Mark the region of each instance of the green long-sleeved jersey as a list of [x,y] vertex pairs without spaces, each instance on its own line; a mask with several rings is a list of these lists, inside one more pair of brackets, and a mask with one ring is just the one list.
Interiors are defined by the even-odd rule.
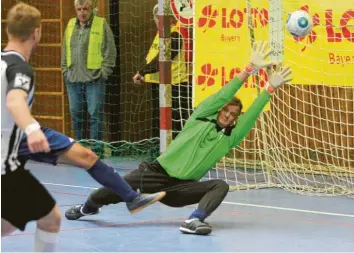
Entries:
[[218,110],[231,100],[237,91],[242,87],[242,83],[238,78],[234,78],[233,80],[217,92],[204,100],[195,110],[186,123],[183,129],[162,155],[157,158],[158,161],[170,176],[181,179],[199,180],[224,156],[233,148],[240,144],[256,123],[256,121],[263,109],[269,101],[271,96],[268,92],[264,90],[253,103],[247,111],[247,112],[240,116],[235,127],[230,136],[225,135],[222,131],[217,131],[215,124],[207,121],[202,121],[196,118],[206,118],[210,120],[217,120]]

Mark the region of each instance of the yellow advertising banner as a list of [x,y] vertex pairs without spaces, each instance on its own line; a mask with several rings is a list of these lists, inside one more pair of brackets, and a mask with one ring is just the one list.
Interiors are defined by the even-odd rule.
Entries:
[[[354,86],[354,0],[340,1],[339,5],[334,5],[332,0],[309,0],[306,5],[296,4],[292,1],[281,1],[282,7],[275,11],[281,11],[283,16],[282,27],[284,31],[284,65],[290,65],[293,71],[293,84],[317,85],[321,84],[336,86]],[[247,16],[246,1],[222,0],[197,0],[195,4],[195,58],[195,106],[226,84],[238,73],[243,69],[251,54],[251,39],[250,30],[247,25]],[[255,40],[274,40],[274,36],[283,36],[282,33],[272,34],[273,38],[269,36],[270,32],[269,5],[269,0],[253,0],[251,4],[250,12],[254,27],[253,31]],[[300,8],[308,11],[312,17],[314,25],[312,33],[304,38],[295,38],[286,31],[285,24],[288,14]],[[254,75],[236,95],[241,98],[244,104],[245,111],[257,96],[256,84],[263,88],[268,79],[266,71],[260,69],[258,81]]]

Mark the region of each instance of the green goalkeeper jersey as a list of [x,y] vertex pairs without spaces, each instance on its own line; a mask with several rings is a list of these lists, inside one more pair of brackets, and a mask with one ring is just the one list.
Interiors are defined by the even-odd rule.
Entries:
[[[264,90],[253,103],[246,113],[240,116],[235,127],[229,136],[225,135],[223,131],[217,131],[215,123],[210,122],[217,120],[218,110],[231,100],[235,94],[242,86],[242,83],[237,77],[216,93],[205,99],[195,110],[186,123],[183,129],[163,154],[158,157],[157,160],[170,176],[180,179],[200,180],[214,165],[234,147],[240,144],[240,143],[254,126],[257,119],[265,106],[270,101],[271,95]],[[200,118],[206,119],[208,120],[200,120]]]

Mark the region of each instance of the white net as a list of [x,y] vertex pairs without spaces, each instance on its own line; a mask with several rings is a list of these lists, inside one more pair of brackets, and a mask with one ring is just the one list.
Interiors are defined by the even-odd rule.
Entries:
[[[208,178],[223,178],[235,189],[245,189],[267,187],[280,187],[297,193],[323,195],[354,195],[354,50],[354,23],[353,0],[339,2],[334,6],[332,1],[311,0],[305,5],[302,1],[288,0],[266,0],[235,1],[225,0],[221,1],[196,1],[195,6],[195,65],[196,83],[195,92],[197,104],[208,94],[218,89],[242,67],[249,56],[251,45],[255,40],[268,40],[275,51],[271,58],[279,60],[284,60],[284,64],[291,65],[293,81],[277,92],[251,132],[244,142],[222,159],[215,169],[209,173]],[[288,14],[300,8],[308,11],[313,19],[314,27],[312,33],[304,38],[296,39],[286,31],[285,22]],[[245,103],[247,108],[261,90],[257,86],[263,87],[267,77],[266,72],[260,72],[258,77],[252,79],[238,95]],[[215,46],[211,48],[204,45],[208,38]],[[207,80],[198,81],[204,74],[213,85],[207,84]],[[252,22],[252,26],[247,27],[248,17]]]

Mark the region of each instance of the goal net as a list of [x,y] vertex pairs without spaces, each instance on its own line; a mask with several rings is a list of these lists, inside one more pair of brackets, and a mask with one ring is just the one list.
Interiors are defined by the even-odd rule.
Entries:
[[[70,82],[74,82],[70,90],[62,73],[62,47],[66,42],[63,37],[70,19],[77,17],[73,0],[23,0],[23,2],[33,5],[41,11],[42,17],[42,39],[30,62],[34,68],[36,81],[35,101],[32,111],[36,119],[43,125],[64,133],[74,138],[84,145],[90,148],[96,148],[96,153],[106,158],[110,158],[116,162],[123,159],[146,159],[150,160],[159,155],[159,86],[155,84],[139,85],[134,85],[132,78],[146,63],[146,56],[157,33],[157,29],[153,16],[153,8],[158,2],[143,0],[123,0],[119,1],[105,0],[89,0],[94,14],[105,18],[113,34],[114,45],[109,45],[116,49],[115,67],[111,68],[111,73],[105,83],[105,89],[88,89],[88,85],[76,85],[79,79],[85,79],[86,73],[76,74],[70,72]],[[6,31],[6,17],[9,9],[16,3],[21,1],[4,0],[1,7],[2,15],[2,47],[7,41]],[[77,58],[85,59],[85,50],[77,51],[73,50],[73,62],[78,64]],[[81,42],[73,31],[74,43],[78,49]],[[69,94],[77,95],[70,101]],[[76,128],[73,121],[74,114],[76,119]],[[103,85],[95,83],[96,88]],[[87,14],[87,10],[83,10],[82,14]],[[81,4],[86,1],[76,1]]]
[[[293,80],[278,91],[262,114],[255,127],[242,144],[224,157],[210,173],[207,178],[223,178],[230,184],[232,189],[244,189],[268,187],[280,187],[290,191],[305,194],[328,195],[343,195],[354,196],[354,50],[354,22],[353,1],[343,2],[333,5],[332,1],[312,0],[307,2],[290,0],[208,1],[199,0],[195,2],[196,31],[195,36],[195,99],[197,104],[205,97],[214,92],[232,78],[246,62],[250,54],[252,43],[256,40],[267,40],[275,51],[271,56],[271,60],[283,60],[285,65],[291,66]],[[300,9],[308,11],[311,15],[314,27],[310,35],[304,38],[295,38],[286,31],[285,23],[289,13]],[[244,102],[247,108],[261,91],[268,78],[267,71],[260,71],[257,76],[248,81],[238,95]],[[205,45],[206,40],[210,41],[214,46]]]

